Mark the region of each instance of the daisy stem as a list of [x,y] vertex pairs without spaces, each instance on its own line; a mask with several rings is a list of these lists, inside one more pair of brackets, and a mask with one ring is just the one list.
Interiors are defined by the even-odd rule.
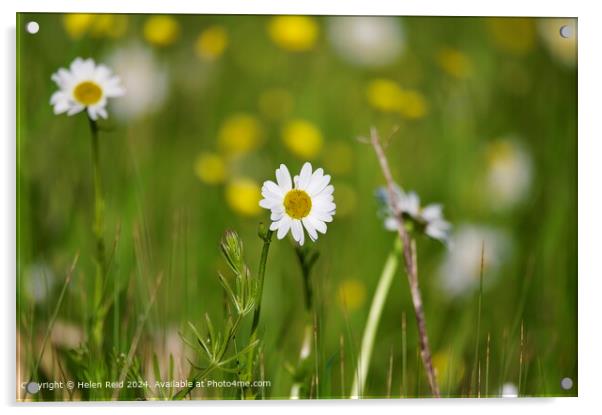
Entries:
[[[93,304],[97,314],[102,302],[102,294],[106,269],[105,257],[104,228],[104,202],[102,186],[102,179],[100,167],[100,158],[98,129],[98,125],[96,121],[88,117],[92,140],[91,138],[93,173],[94,197],[94,217],[93,230],[96,240],[96,269]],[[102,316],[96,316],[95,323],[93,326],[93,336],[98,344],[102,331]]]
[[387,159],[382,146],[378,133],[375,128],[371,128],[370,142],[373,147],[386,182],[392,211],[397,220],[397,229],[400,240],[403,246],[403,250],[404,264],[407,276],[418,329],[419,339],[420,353],[431,392],[436,397],[440,397],[439,387],[437,381],[436,376],[432,362],[432,356],[429,344],[424,311],[418,277],[417,257],[415,241],[410,236],[405,226],[404,219],[396,200],[394,188],[394,183]]
[[387,258],[380,277],[372,302],[362,339],[361,348],[357,363],[357,368],[358,376],[355,376],[351,392],[351,399],[357,399],[362,397],[365,383],[370,365],[372,352],[378,328],[385,302],[391,287],[393,279],[398,267],[399,260],[399,256],[402,250],[400,240],[396,238],[393,248]]
[[[310,374],[309,362],[312,355],[312,339],[316,331],[316,318],[313,308],[313,292],[311,282],[311,271],[319,256],[319,251],[307,247],[295,246],[295,250],[301,270],[303,281],[306,317],[304,329],[304,335],[299,355],[299,359],[293,375],[294,382],[291,388],[290,399],[300,399],[302,393],[307,394],[308,390],[303,390],[307,385]],[[317,377],[317,368],[316,370],[316,379]]]

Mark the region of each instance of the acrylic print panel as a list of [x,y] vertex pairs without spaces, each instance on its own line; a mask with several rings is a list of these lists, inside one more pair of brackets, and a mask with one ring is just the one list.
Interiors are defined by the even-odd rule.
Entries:
[[577,20],[553,18],[511,18],[18,14],[18,149],[17,400],[22,401],[385,398],[577,396]]

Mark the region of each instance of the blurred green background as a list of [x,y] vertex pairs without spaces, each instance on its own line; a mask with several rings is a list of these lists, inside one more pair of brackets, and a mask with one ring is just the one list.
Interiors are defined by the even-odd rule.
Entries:
[[[123,81],[127,95],[109,101],[109,118],[101,121],[100,146],[106,205],[106,243],[112,259],[109,288],[115,301],[105,326],[106,364],[111,368],[130,348],[138,316],[146,309],[157,274],[165,276],[136,352],[142,375],[153,379],[150,360],[155,352],[164,371],[172,354],[178,376],[185,378],[195,354],[180,339],[188,334],[188,320],[200,325],[206,312],[219,321],[224,318],[224,298],[216,272],[226,270],[217,245],[225,229],[236,229],[244,240],[248,265],[256,271],[262,244],[257,235],[258,222],[269,222],[269,213],[258,206],[262,181],[274,179],[274,170],[283,162],[295,173],[307,159],[332,175],[338,214],[315,245],[321,254],[312,277],[317,304],[319,397],[348,397],[361,337],[378,278],[396,235],[384,230],[374,192],[384,182],[372,148],[355,140],[374,126],[385,136],[399,127],[386,151],[396,180],[404,189],[417,191],[424,203],[440,202],[453,228],[451,249],[424,237],[418,240],[419,272],[431,345],[443,396],[477,396],[470,379],[475,367],[481,366],[480,395],[519,394],[529,396],[575,396],[577,392],[577,103],[576,19],[505,18],[256,16],[18,14],[18,172],[18,256],[17,323],[19,381],[30,377],[68,268],[77,252],[81,255],[36,375],[42,379],[69,379],[85,338],[94,270],[93,199],[90,136],[86,115],[54,115],[48,99],[57,88],[50,76],[79,56],[108,65]],[[302,279],[291,242],[287,239],[272,243],[264,289],[261,326],[266,379],[272,380],[266,397],[287,398],[292,381],[287,365],[295,365],[302,339],[304,321]],[[405,273],[398,269],[380,324],[365,394],[372,397],[427,396],[428,388],[418,355],[416,329]],[[486,245],[480,337],[476,337],[479,271],[482,244]],[[402,314],[407,319],[407,383],[402,385]],[[45,392],[35,399],[97,399],[94,395]],[[33,20],[41,25],[38,34],[26,33],[25,24]],[[198,397],[229,397],[218,391],[200,391]],[[559,36],[563,24],[574,28],[571,38]],[[565,376],[575,381],[568,391],[559,386]]]

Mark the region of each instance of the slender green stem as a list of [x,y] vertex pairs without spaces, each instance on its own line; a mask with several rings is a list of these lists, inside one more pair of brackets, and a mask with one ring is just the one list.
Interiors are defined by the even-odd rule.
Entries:
[[104,216],[105,204],[103,195],[102,178],[100,163],[99,136],[99,129],[96,121],[88,117],[91,134],[91,142],[94,192],[94,214],[93,231],[96,241],[96,268],[93,295],[93,306],[94,308],[92,326],[92,337],[96,346],[100,348],[104,323],[104,315],[106,312],[102,306],[104,285],[106,274],[106,267],[104,235]]
[[351,393],[351,399],[359,399],[362,395],[370,365],[373,347],[385,302],[391,287],[394,275],[398,267],[401,250],[401,241],[396,237],[394,246],[386,261],[381,274],[376,291],[374,295],[363,335],[360,353],[358,357],[357,367],[358,376],[354,377]]
[[[257,340],[257,331],[260,319],[262,295],[267,261],[271,240],[273,235],[273,231],[266,229],[261,225],[260,226],[259,235],[264,242],[260,259],[258,274],[258,283],[256,299],[256,304],[253,316],[248,344],[251,344]],[[246,356],[247,360],[245,375],[245,379],[249,380],[252,376],[254,368],[255,356],[255,352],[254,348],[250,348]],[[243,392],[243,396],[249,395],[250,397],[249,389],[245,389]]]
[[261,310],[261,304],[262,296],[265,274],[267,259],[271,242],[273,231],[268,229],[265,234],[261,236],[264,242],[260,259],[258,274],[258,283],[257,304],[254,312],[252,324],[251,329],[251,334],[252,340],[254,340],[256,331],[259,323],[260,314]]
[[[303,391],[303,387],[307,385],[311,368],[309,367],[310,359],[312,356],[312,337],[315,333],[316,327],[316,316],[313,310],[313,292],[311,282],[311,272],[319,256],[319,252],[314,249],[305,247],[295,246],[295,250],[301,270],[304,291],[306,323],[304,329],[304,336],[299,354],[299,359],[293,375],[294,382],[291,388],[290,399],[300,399]],[[316,391],[318,388],[318,378],[317,359],[315,359],[316,367],[314,368],[316,377]],[[314,340],[314,347],[317,351],[317,342]],[[315,395],[319,396],[319,390]]]

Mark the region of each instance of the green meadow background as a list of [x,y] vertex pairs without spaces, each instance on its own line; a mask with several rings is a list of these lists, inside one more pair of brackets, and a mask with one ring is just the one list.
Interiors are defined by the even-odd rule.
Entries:
[[[451,247],[419,235],[418,264],[429,337],[443,397],[501,396],[503,390],[522,396],[577,396],[577,114],[576,19],[402,17],[363,21],[332,17],[91,15],[23,14],[17,15],[17,132],[17,381],[116,380],[134,340],[141,316],[149,311],[135,348],[131,379],[156,380],[158,367],[163,380],[187,378],[191,364],[201,365],[198,355],[182,340],[192,336],[188,322],[202,328],[207,313],[218,326],[225,320],[224,294],[217,276],[227,270],[218,247],[224,230],[236,230],[244,241],[245,259],[256,274],[262,243],[257,235],[259,222],[269,223],[269,213],[258,206],[260,186],[284,162],[294,174],[307,161],[331,174],[338,214],[313,246],[321,253],[311,276],[315,299],[315,354],[309,398],[349,398],[363,330],[379,275],[397,235],[385,230],[374,192],[384,181],[372,148],[357,141],[373,126],[385,137],[397,129],[386,149],[395,179],[406,190],[416,190],[424,204],[440,203],[453,226]],[[111,262],[105,292],[111,303],[104,326],[101,351],[90,352],[88,345],[94,275],[93,195],[90,132],[85,114],[55,116],[48,100],[57,87],[49,77],[79,56],[109,65],[124,81],[127,96],[109,101],[109,119],[99,121],[101,166],[106,206],[105,242]],[[287,400],[293,381],[289,368],[297,363],[306,319],[301,274],[291,239],[273,240],[269,253],[259,330],[262,343],[261,378],[271,382],[260,397]],[[417,331],[405,273],[399,268],[387,298],[364,391],[366,398],[431,396],[418,353]],[[18,387],[18,400],[111,400],[113,390],[47,390],[28,396]],[[119,399],[159,399],[164,391],[150,387],[120,392]],[[193,391],[195,399],[233,399],[237,391],[216,388]],[[62,299],[60,294],[70,267],[77,254],[79,258]],[[38,34],[26,33],[25,24],[33,20],[41,25]],[[563,39],[558,32],[566,23],[574,28],[571,38]],[[483,292],[479,295],[479,272],[484,245]],[[164,276],[154,302],[150,304],[157,276]],[[211,379],[233,379],[232,374],[214,371]],[[561,378],[573,380],[571,389],[561,388]]]

